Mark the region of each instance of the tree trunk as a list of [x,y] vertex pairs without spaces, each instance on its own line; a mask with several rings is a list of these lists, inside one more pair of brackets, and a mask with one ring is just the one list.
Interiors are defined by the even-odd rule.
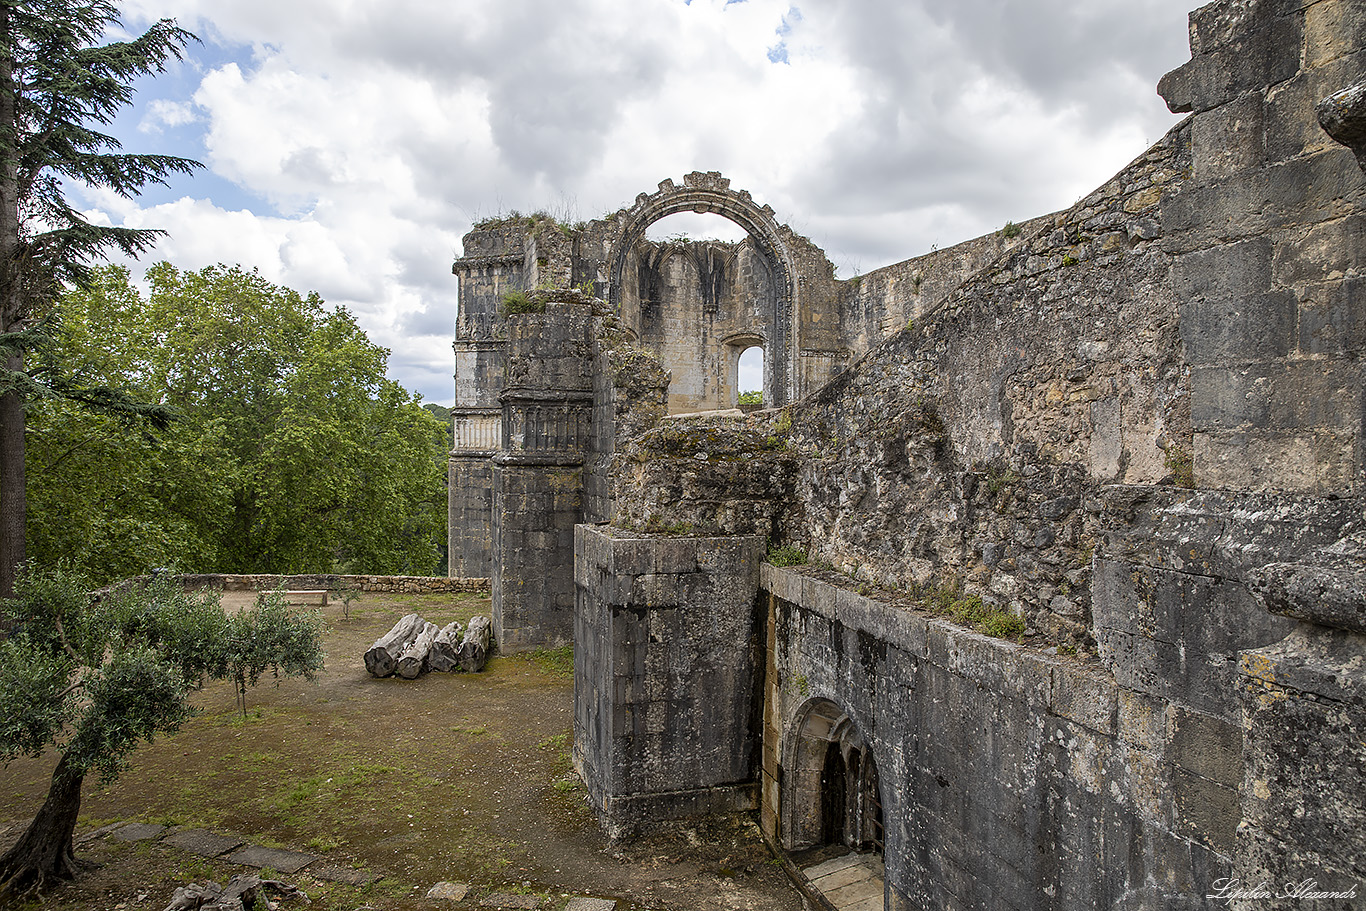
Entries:
[[[19,88],[14,80],[10,5],[0,6],[0,46],[8,50],[0,56],[0,226],[0,332],[7,333],[21,329],[28,315],[23,289],[23,266],[21,252],[20,221],[19,152],[15,146],[23,128],[20,122],[18,100]],[[0,396],[0,597],[12,597],[16,571],[26,557],[25,417],[22,399],[16,392]],[[11,370],[23,370],[23,356],[14,356],[4,363]]]
[[434,641],[428,656],[428,663],[431,670],[442,672],[450,672],[459,670],[459,647],[464,626],[458,621],[453,621],[441,630]]
[[434,623],[424,621],[423,627],[416,638],[404,651],[397,664],[397,673],[405,679],[414,679],[427,669],[427,660],[430,649],[440,630]]
[[15,896],[34,891],[45,890],[61,882],[73,879],[78,871],[74,855],[73,836],[81,803],[81,791],[84,773],[72,771],[64,754],[54,773],[46,800],[24,835],[0,860],[0,895]]
[[469,672],[477,672],[483,669],[488,657],[488,653],[491,642],[491,620],[486,617],[474,617],[470,621],[459,650],[459,658],[462,669]]
[[379,639],[364,653],[364,663],[368,672],[377,677],[386,677],[392,675],[397,668],[399,658],[406,649],[423,629],[426,622],[416,614],[409,614],[400,619],[389,632]]
[[[0,598],[12,598],[17,570],[26,558],[25,524],[26,520],[25,430],[26,424],[23,402],[18,394],[11,392],[0,396]],[[9,369],[22,370],[22,357],[9,358],[6,365]]]

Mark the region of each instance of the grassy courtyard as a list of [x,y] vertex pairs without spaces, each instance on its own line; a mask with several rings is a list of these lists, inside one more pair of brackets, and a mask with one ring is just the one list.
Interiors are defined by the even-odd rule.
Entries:
[[[801,904],[749,825],[718,825],[614,844],[602,837],[569,762],[572,736],[572,657],[567,649],[493,659],[481,674],[428,674],[414,680],[372,678],[363,670],[362,652],[400,616],[413,611],[438,624],[490,612],[486,595],[365,595],[346,608],[338,602],[325,608],[327,667],[315,682],[266,679],[248,694],[245,720],[227,683],[210,685],[194,697],[200,713],[180,732],[139,750],[125,774],[110,785],[88,780],[77,835],[117,821],[145,822],[235,835],[256,844],[320,855],[319,865],[355,869],[374,877],[365,886],[330,882],[302,873],[280,877],[304,889],[316,910],[473,908],[492,891],[536,894],[545,909],[559,908],[574,894],[617,899],[621,910],[712,908],[795,911]],[[65,911],[161,910],[177,886],[210,878],[221,883],[245,868],[152,842],[127,843],[101,837],[78,847],[77,855],[98,865],[76,882],[29,905]],[[43,799],[54,758],[12,762],[0,775],[0,828],[8,845]],[[442,880],[471,884],[469,896],[459,904],[425,899],[427,888]]]

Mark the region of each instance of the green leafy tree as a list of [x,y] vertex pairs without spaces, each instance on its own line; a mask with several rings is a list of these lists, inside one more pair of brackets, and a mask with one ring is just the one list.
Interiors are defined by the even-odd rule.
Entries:
[[159,734],[175,732],[193,712],[188,697],[204,678],[232,679],[242,686],[256,681],[265,670],[311,678],[323,663],[318,620],[289,614],[277,600],[243,614],[227,616],[213,593],[187,594],[168,576],[92,600],[83,578],[65,570],[22,574],[16,587],[18,598],[5,607],[17,630],[0,644],[0,762],[24,755],[38,756],[53,745],[59,755],[45,802],[21,839],[0,860],[0,893],[18,894],[48,887],[78,874],[73,839],[85,776],[93,772],[106,781],[116,778],[137,746]]
[[252,572],[341,571],[424,574],[436,567],[445,532],[445,463],[450,444],[448,428],[422,408],[419,400],[385,377],[387,351],[369,340],[348,312],[267,282],[258,273],[220,266],[187,273],[159,263],[148,271],[149,294],[144,298],[121,267],[98,269],[88,287],[65,295],[60,344],[53,347],[85,381],[125,388],[139,397],[174,408],[181,418],[153,437],[136,423],[113,417],[93,418],[67,401],[45,401],[32,410],[29,448],[35,469],[30,479],[32,554],[48,563],[69,556],[103,582],[162,565],[197,571]]
[[31,332],[30,320],[48,310],[64,284],[83,284],[92,263],[114,250],[134,257],[147,249],[160,231],[94,225],[66,201],[66,190],[72,183],[107,189],[130,198],[150,183],[164,183],[171,173],[189,173],[197,163],[170,156],[122,153],[116,139],[99,131],[131,100],[133,79],[162,70],[169,58],[179,58],[191,35],[165,19],[131,41],[99,45],[102,35],[119,21],[115,7],[104,0],[0,0],[0,597],[12,592],[15,572],[26,556],[25,400],[32,397],[35,382],[24,374],[24,356],[43,334]]
[[283,591],[260,595],[252,608],[228,616],[222,636],[222,661],[212,669],[233,682],[243,719],[247,717],[246,695],[249,688],[256,686],[261,676],[270,670],[290,676],[310,676],[321,664],[315,664],[317,629],[315,617],[290,611]]

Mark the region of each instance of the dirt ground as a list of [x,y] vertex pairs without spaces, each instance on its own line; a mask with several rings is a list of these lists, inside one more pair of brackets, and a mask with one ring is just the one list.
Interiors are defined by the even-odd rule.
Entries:
[[[79,834],[121,820],[218,831],[258,844],[321,855],[321,863],[360,869],[381,877],[365,887],[325,882],[302,873],[279,876],[305,890],[317,910],[478,908],[480,899],[495,891],[541,895],[541,908],[560,909],[572,894],[617,899],[620,911],[717,909],[799,911],[803,903],[749,822],[683,828],[664,835],[612,843],[602,836],[569,761],[572,735],[572,657],[567,650],[494,658],[483,674],[427,674],[416,680],[371,678],[360,657],[401,615],[413,611],[438,624],[489,612],[488,597],[465,595],[366,595],[348,607],[334,602],[325,609],[327,666],[315,682],[266,679],[247,695],[248,718],[242,719],[228,684],[210,684],[194,697],[200,713],[179,732],[140,749],[117,782],[86,781]],[[245,868],[148,842],[124,843],[100,837],[78,848],[78,856],[97,865],[75,882],[23,907],[73,911],[162,911],[177,886],[210,878],[221,883]],[[56,760],[51,756],[13,761],[0,775],[0,840],[7,847],[40,804]],[[426,890],[440,880],[468,883],[473,888],[462,903],[425,899]],[[225,607],[244,597],[227,595]]]

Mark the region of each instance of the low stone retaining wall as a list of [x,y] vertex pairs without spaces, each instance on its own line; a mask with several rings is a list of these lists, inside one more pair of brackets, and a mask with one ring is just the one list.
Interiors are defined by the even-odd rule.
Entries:
[[356,588],[364,592],[399,593],[451,593],[488,591],[490,580],[481,578],[459,578],[365,575],[319,574],[276,575],[272,574],[184,574],[179,577],[187,587],[198,588],[210,587],[223,591],[313,590],[322,589],[334,591]]

